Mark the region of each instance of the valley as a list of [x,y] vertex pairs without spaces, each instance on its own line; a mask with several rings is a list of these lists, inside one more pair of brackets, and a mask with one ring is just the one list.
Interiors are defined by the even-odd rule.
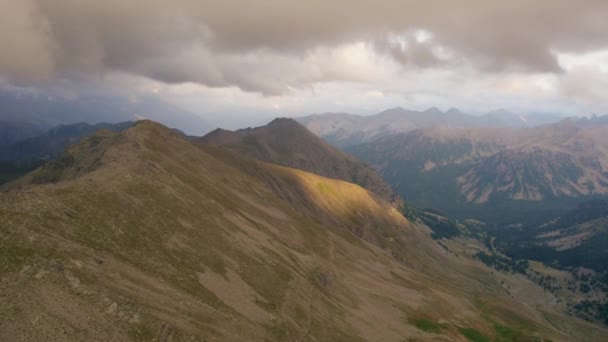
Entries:
[[480,242],[483,247],[471,255],[498,271],[522,275],[542,287],[565,305],[569,313],[596,322],[606,322],[607,275],[606,270],[606,240],[608,209],[605,205],[608,196],[606,192],[607,148],[605,117],[594,117],[590,119],[567,119],[557,123],[532,127],[452,127],[438,123],[434,127],[415,129],[405,133],[386,134],[369,142],[342,147],[347,151],[375,166],[386,180],[406,201],[405,216],[429,226],[433,231],[431,236],[442,244],[462,238]]

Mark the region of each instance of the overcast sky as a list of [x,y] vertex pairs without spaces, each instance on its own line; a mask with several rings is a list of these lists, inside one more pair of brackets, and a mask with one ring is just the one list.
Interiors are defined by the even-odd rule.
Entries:
[[502,1],[480,0],[439,1],[373,0],[221,0],[124,1],[120,0],[0,0],[0,82],[6,85],[76,93],[85,88],[108,89],[132,96],[154,94],[202,115],[233,120],[300,115],[316,112],[349,112],[365,114],[396,106],[419,109],[435,106],[445,110],[452,107],[476,113],[502,108],[518,112],[559,112],[571,115],[608,114],[608,0],[518,0]]

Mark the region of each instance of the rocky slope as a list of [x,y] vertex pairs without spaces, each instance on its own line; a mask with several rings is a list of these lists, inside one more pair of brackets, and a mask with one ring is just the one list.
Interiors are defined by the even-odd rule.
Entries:
[[340,179],[357,184],[398,206],[402,205],[402,200],[398,197],[371,166],[328,144],[313,134],[293,119],[279,118],[274,120],[265,126],[234,131],[218,129],[210,133],[198,140],[199,143],[226,147],[234,151],[255,159],[295,168],[332,178]]
[[572,340],[601,341],[607,330],[567,316],[556,305],[521,303],[517,293],[509,294],[487,268],[464,255],[456,257],[431,241],[426,228],[405,220],[391,205],[356,185],[289,168],[251,160],[223,148],[196,145],[184,137],[154,122],[144,121],[121,133],[103,131],[70,148],[63,156],[4,188],[0,199],[0,340],[13,341],[197,341],[275,341],[296,340],[323,341],[401,341],[405,339],[459,341],[474,338],[504,340]]
[[588,196],[602,194],[608,194],[608,177],[604,169],[600,165],[597,157],[583,156],[567,152],[533,147],[520,149],[502,151],[482,160],[458,179],[460,190],[468,202],[485,203],[492,197],[497,198],[502,197],[515,200],[531,200],[538,201],[549,198]]

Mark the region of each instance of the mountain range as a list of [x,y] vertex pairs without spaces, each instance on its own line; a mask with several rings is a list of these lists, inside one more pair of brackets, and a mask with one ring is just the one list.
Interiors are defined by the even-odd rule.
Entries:
[[[96,124],[105,122],[112,123],[149,119],[158,121],[181,130],[189,134],[203,134],[214,128],[212,124],[206,121],[200,116],[184,110],[153,95],[137,96],[121,96],[97,94],[54,95],[12,91],[0,88],[0,134],[4,131],[7,124],[12,124],[11,135],[17,135],[17,138],[27,138],[50,129],[59,125],[70,125],[80,123]],[[17,141],[13,137],[12,142]]]
[[401,195],[414,205],[436,209],[454,217],[490,220],[503,216],[513,219],[543,210],[561,210],[589,197],[608,195],[608,141],[605,134],[608,127],[602,120],[596,118],[595,124],[589,124],[589,119],[576,120],[568,119],[552,124],[529,128],[446,128],[442,127],[421,129],[380,138],[370,142],[346,148],[348,152],[376,166],[387,181]]
[[[101,129],[112,131],[121,131],[133,125],[133,122],[122,122],[124,123],[112,124],[105,123],[93,124],[81,123],[69,125],[60,125],[45,131],[34,131],[27,135],[23,135],[10,141],[0,144],[0,185],[16,178],[36,168],[44,163],[57,157],[69,146],[94,133]],[[11,123],[0,123],[0,130],[5,129],[9,130],[15,125]]]
[[43,133],[24,139],[20,139],[13,143],[0,146],[0,161],[9,161],[14,162],[47,161],[53,159],[63,152],[67,147],[78,142],[82,139],[97,132],[98,130],[121,131],[132,126],[135,122],[124,122],[115,124],[102,123],[96,124],[79,123],[70,125],[59,125]]
[[[353,341],[361,340],[516,341],[601,341],[608,329],[567,315],[567,307],[553,302],[553,296],[523,276],[494,272],[472,256],[482,247],[471,239],[437,242],[430,238],[430,229],[416,220],[407,220],[391,203],[353,183],[255,159],[274,149],[271,144],[253,152],[239,149],[242,133],[237,133],[236,145],[202,143],[152,121],[144,120],[120,132],[102,130],[68,148],[62,155],[3,187],[0,197],[0,323],[0,340],[106,341],[111,340],[159,341],[260,341],[268,340]],[[273,125],[294,125],[281,119],[263,130],[271,130]]]
[[515,114],[505,110],[497,110],[478,116],[466,114],[457,109],[452,108],[444,112],[434,107],[421,111],[410,110],[400,107],[389,109],[374,115],[364,116],[340,113],[333,113],[319,114],[295,118],[311,131],[335,146],[346,147],[371,141],[378,138],[401,133],[409,132],[417,129],[434,127],[453,128],[486,127],[532,127],[543,124],[555,122],[561,120],[558,115],[545,114],[523,115]]

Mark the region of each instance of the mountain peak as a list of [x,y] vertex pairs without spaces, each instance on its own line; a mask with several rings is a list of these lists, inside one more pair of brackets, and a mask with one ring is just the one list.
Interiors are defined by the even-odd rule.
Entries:
[[279,126],[290,125],[303,127],[296,120],[292,118],[284,117],[277,117],[267,124],[267,126]]
[[380,116],[381,116],[389,114],[406,114],[410,113],[410,111],[400,106],[396,107],[395,107],[387,109],[375,115]]
[[232,131],[220,128],[218,128],[208,133],[204,136],[198,139],[201,143],[208,144],[217,145],[221,145],[229,143],[233,143],[239,140],[240,138],[238,134]]
[[452,115],[460,115],[464,114],[463,112],[458,109],[454,107],[450,107],[445,113],[445,114]]
[[280,130],[285,132],[279,132],[282,134],[288,133],[289,134],[303,134],[310,135],[316,137],[297,121],[295,119],[283,117],[279,117],[274,119],[265,126],[262,126],[266,129],[275,130]]
[[299,169],[327,177],[334,178],[356,183],[381,197],[393,202],[397,206],[401,205],[401,201],[373,168],[348,154],[333,147],[311,132],[295,120],[290,118],[276,118],[265,126],[234,131],[216,130],[199,139],[199,144],[210,144],[224,147],[255,159],[280,165]]
[[426,109],[428,110],[423,111],[423,113],[428,114],[443,114],[443,112],[439,109],[437,107],[433,106],[433,107]]
[[146,119],[140,119],[142,120],[137,120],[133,126],[133,129],[140,131],[150,130],[155,129],[164,129],[169,130],[169,128],[159,123],[152,120]]

